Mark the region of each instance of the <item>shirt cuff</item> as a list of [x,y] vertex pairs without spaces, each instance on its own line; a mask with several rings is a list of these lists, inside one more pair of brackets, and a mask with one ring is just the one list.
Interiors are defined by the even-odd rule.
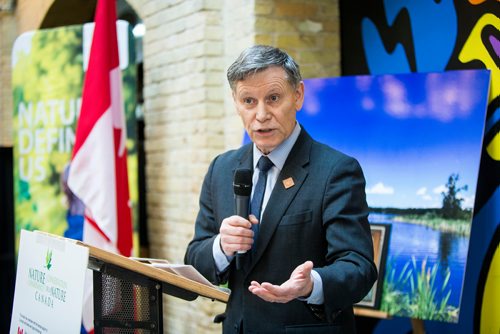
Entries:
[[297,298],[302,301],[306,301],[309,305],[310,304],[320,305],[324,303],[324,298],[322,281],[321,277],[317,271],[313,270],[311,272],[311,277],[313,281],[313,288],[309,297],[305,298]]
[[212,249],[213,253],[213,257],[219,274],[225,271],[234,257],[235,256],[226,256],[222,250],[220,244],[220,234],[218,234],[214,240],[213,246]]

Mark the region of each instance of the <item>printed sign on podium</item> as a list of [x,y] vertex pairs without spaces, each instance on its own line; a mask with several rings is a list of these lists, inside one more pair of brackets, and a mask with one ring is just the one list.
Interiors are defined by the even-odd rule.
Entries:
[[10,331],[10,334],[27,333],[80,333],[85,272],[88,264],[89,252],[88,248],[81,246],[70,240],[47,235],[41,232],[30,232],[22,229],[20,243],[14,300]]

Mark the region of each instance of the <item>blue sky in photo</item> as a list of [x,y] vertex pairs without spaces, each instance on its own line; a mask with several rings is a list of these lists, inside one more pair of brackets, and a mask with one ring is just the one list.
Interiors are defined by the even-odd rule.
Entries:
[[458,186],[467,185],[469,190],[460,193],[464,199],[463,207],[472,208],[474,203],[487,101],[489,74],[488,70],[467,70],[438,73],[415,73],[394,75],[362,76],[310,79],[305,80],[305,104],[296,117],[306,130],[316,139],[358,159],[364,171],[367,183],[366,187],[368,204],[372,207],[423,208],[440,207],[445,184],[452,173],[459,173]]

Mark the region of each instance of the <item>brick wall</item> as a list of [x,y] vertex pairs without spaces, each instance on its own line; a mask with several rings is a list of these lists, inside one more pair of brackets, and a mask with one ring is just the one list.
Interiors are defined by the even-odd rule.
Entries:
[[242,142],[244,130],[239,117],[236,112],[229,85],[227,82],[226,73],[227,69],[245,48],[255,43],[255,17],[253,14],[255,5],[255,1],[241,0],[225,0],[223,13],[224,17],[223,21],[224,37],[224,71],[223,75],[225,106],[224,130],[225,138],[225,149],[238,148]]
[[15,40],[17,28],[15,17],[12,13],[6,12],[1,12],[0,15],[0,147],[10,147],[13,145],[12,130],[12,115],[13,111],[12,100],[11,77],[12,73],[11,68],[11,53],[14,40]]
[[324,0],[309,1],[305,0],[277,0],[273,1],[261,0],[256,0],[255,9],[256,20],[255,25],[255,43],[274,45],[290,53],[299,64],[303,78],[340,76],[340,45],[338,1]]
[[[173,262],[182,262],[186,246],[192,237],[202,179],[212,158],[224,150],[224,48],[223,9],[224,1],[220,0],[202,1],[144,1],[130,2],[141,17],[146,27],[144,39],[144,106],[147,165],[146,169],[148,224],[151,256],[165,258]],[[164,329],[170,333],[191,333],[220,332],[220,325],[211,324],[214,315],[223,311],[223,305],[201,298],[191,303],[172,297],[164,297]]]

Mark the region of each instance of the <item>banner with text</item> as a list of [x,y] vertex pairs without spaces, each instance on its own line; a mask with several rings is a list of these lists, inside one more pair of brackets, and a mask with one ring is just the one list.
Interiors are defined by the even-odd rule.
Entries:
[[38,232],[33,232],[22,230],[21,234],[13,309],[10,330],[10,334],[29,333],[76,333],[80,332],[85,273],[87,267],[89,253],[88,248],[78,245],[67,239],[57,238]]
[[[27,32],[18,37],[14,43],[12,55],[12,78],[14,110],[14,170],[15,216],[16,236],[21,229],[32,230],[40,230],[75,239],[81,239],[83,222],[83,204],[71,192],[66,184],[73,146],[75,141],[75,128],[81,105],[81,98],[84,76],[87,66],[93,30],[93,23],[83,25],[71,26]],[[123,86],[123,95],[127,126],[127,139],[130,197],[136,222],[138,197],[136,135],[136,74],[134,40],[128,22],[117,21],[117,30]]]

